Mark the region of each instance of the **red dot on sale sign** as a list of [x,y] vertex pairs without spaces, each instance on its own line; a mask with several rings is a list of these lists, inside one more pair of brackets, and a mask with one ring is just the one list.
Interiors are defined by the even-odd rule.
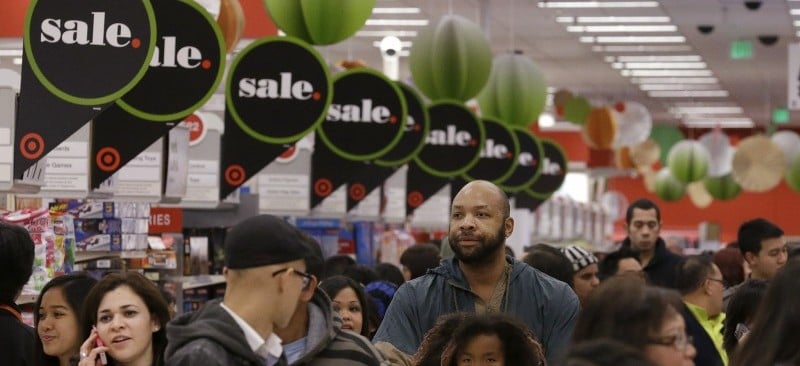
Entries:
[[201,118],[196,114],[191,114],[181,123],[189,128],[189,132],[190,145],[194,145],[200,142],[205,136],[206,128]]

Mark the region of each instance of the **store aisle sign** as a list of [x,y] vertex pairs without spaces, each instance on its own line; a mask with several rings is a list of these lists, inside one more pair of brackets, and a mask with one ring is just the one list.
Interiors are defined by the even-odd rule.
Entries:
[[25,55],[36,77],[47,90],[70,103],[82,105],[98,105],[114,101],[129,91],[143,78],[154,50],[155,34],[154,12],[149,0],[121,0],[115,1],[89,0],[31,0],[27,15],[24,37]]
[[483,148],[486,134],[483,124],[461,103],[449,101],[442,101],[431,105],[428,109],[431,122],[431,127],[424,146],[414,159],[421,169],[436,177],[451,177],[463,174],[477,163]]
[[513,131],[503,123],[498,120],[489,118],[484,118],[482,122],[486,130],[486,138],[483,150],[481,151],[479,162],[463,175],[469,180],[478,179],[487,180],[500,183],[512,175],[517,164],[518,157],[520,150],[519,143]]
[[521,127],[512,127],[514,133],[520,145],[520,152],[517,158],[517,165],[512,174],[505,180],[498,184],[504,189],[509,192],[518,192],[527,188],[537,180],[542,170],[542,165],[541,163],[544,153],[539,139],[526,129]]
[[253,42],[241,52],[232,63],[226,85],[226,106],[234,121],[248,136],[263,142],[275,144],[293,143],[314,129],[324,120],[333,96],[330,76],[326,64],[317,51],[307,44],[291,37],[268,37]]
[[536,198],[545,199],[560,188],[566,178],[569,161],[562,147],[554,141],[549,139],[541,139],[543,155],[542,170],[540,175],[537,179],[527,190],[528,193]]
[[400,166],[413,159],[424,146],[425,141],[430,129],[430,121],[427,109],[423,100],[417,92],[409,86],[403,83],[397,82],[405,100],[407,108],[407,116],[404,124],[404,132],[400,141],[390,150],[382,156],[375,160],[375,164],[383,166]]
[[225,64],[225,46],[221,31],[215,20],[201,7],[191,0],[159,1],[153,3],[157,27],[157,38],[155,48],[146,73],[136,86],[118,100],[117,105],[133,115],[148,121],[171,122],[182,119],[198,109],[212,96],[221,80]]
[[163,207],[151,206],[150,211],[150,215],[148,229],[148,234],[175,233],[179,233],[183,231],[183,211],[181,208]]
[[348,160],[363,161],[380,157],[393,148],[401,139],[405,129],[403,123],[406,119],[407,113],[406,103],[402,93],[395,83],[376,71],[360,68],[338,74],[333,83],[333,99],[324,122],[318,127],[317,132],[322,141],[336,154]]

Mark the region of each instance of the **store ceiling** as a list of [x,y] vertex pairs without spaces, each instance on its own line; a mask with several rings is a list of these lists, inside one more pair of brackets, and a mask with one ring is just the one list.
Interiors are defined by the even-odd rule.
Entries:
[[[682,124],[699,119],[710,126],[735,127],[750,118],[758,127],[770,123],[772,109],[787,104],[787,45],[797,41],[795,21],[800,21],[800,15],[789,14],[792,8],[800,9],[800,0],[764,0],[759,10],[746,9],[744,0],[665,0],[640,2],[656,6],[641,8],[554,8],[556,1],[520,0],[377,0],[376,8],[404,8],[419,9],[415,14],[373,14],[372,19],[414,19],[435,22],[443,15],[452,13],[463,16],[483,25],[490,37],[493,52],[498,55],[516,48],[529,56],[542,68],[552,90],[564,88],[588,98],[596,105],[609,104],[619,100],[631,100],[640,102],[647,106],[657,123]],[[665,84],[643,86],[648,89],[680,89],[676,91],[660,90],[653,93],[680,93],[690,88],[702,89],[703,93],[728,95],[720,97],[654,97],[622,73],[637,73],[643,71],[614,69],[621,66],[626,67],[621,56],[690,56],[692,63],[683,67],[695,67],[704,62],[708,71],[694,70],[711,74],[719,83],[677,86]],[[318,48],[333,65],[340,60],[350,58],[363,59],[371,67],[382,69],[381,56],[377,45],[383,36],[369,33],[401,32],[399,38],[405,42],[413,42],[413,34],[421,26],[367,25],[362,28],[362,33],[336,45]],[[683,49],[679,51],[633,52],[607,52],[598,50],[610,45],[595,42],[606,36],[651,36],[684,37],[686,42],[653,44],[621,43],[610,46],[664,46]],[[618,25],[655,26],[675,30],[643,33],[621,32],[568,32],[583,26],[586,31],[591,27]],[[726,106],[728,114],[683,115],[674,113],[679,106]],[[659,17],[660,22],[584,23],[580,17]],[[740,60],[730,58],[731,42],[743,39],[752,43],[752,58]],[[14,56],[0,56],[0,68],[20,69],[13,62]],[[19,48],[21,41],[12,39],[0,39],[0,49]],[[758,35],[777,35],[779,40],[771,46],[761,45]],[[406,57],[401,57],[401,79],[410,80]],[[714,25],[713,32],[706,35],[699,32],[697,26],[702,24]],[[800,113],[792,112],[792,125],[800,125]],[[581,42],[581,37],[594,38],[595,43]],[[634,0],[600,0],[627,2]]]

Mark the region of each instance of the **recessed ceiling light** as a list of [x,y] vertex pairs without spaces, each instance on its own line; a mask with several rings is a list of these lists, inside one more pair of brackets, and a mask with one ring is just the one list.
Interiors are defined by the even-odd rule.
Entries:
[[706,63],[702,62],[626,62],[624,67],[628,69],[706,69],[707,67]]
[[685,43],[685,37],[681,36],[598,36],[596,39],[596,43]]
[[648,96],[655,98],[684,98],[707,97],[728,97],[729,95],[728,91],[724,90],[691,90],[689,91],[652,91],[648,92]]
[[637,78],[632,78],[631,81],[637,84],[717,84],[718,82],[717,78],[713,77],[641,77]]
[[705,77],[714,76],[710,70],[623,70],[626,71],[630,71],[630,75],[636,77],[647,77],[651,76],[658,77],[683,76],[696,77]]
[[643,91],[652,91],[675,90],[719,90],[720,86],[715,84],[639,84],[639,88]]
[[426,19],[367,19],[365,25],[368,26],[427,26],[430,22]]
[[590,25],[586,26],[578,25],[573,26],[568,26],[566,31],[571,32],[602,33],[613,33],[617,32],[619,33],[632,32],[630,33],[639,32],[673,32],[677,31],[677,27],[674,25]]
[[701,56],[697,55],[678,55],[674,56],[670,55],[658,55],[636,56],[632,56],[622,55],[617,57],[618,61],[623,62],[693,62],[702,61]]
[[607,45],[605,46],[593,46],[592,50],[596,52],[684,52],[693,50],[687,45]]
[[420,8],[416,7],[374,7],[372,13],[375,14],[416,14],[420,13]]
[[656,1],[606,1],[602,2],[598,1],[540,1],[537,5],[542,8],[649,8],[658,7],[659,3]]
[[603,17],[577,17],[577,23],[665,23],[670,22],[670,18],[665,16],[605,16]]

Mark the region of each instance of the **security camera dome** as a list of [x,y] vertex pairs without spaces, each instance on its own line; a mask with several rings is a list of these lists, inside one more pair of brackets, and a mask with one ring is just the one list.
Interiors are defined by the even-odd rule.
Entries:
[[398,55],[402,47],[402,44],[399,38],[394,36],[387,36],[382,39],[380,43],[380,47],[381,53],[387,56],[394,56]]
[[771,46],[775,44],[779,40],[779,36],[777,35],[760,35],[757,37],[760,43],[765,46]]
[[757,10],[761,7],[762,3],[762,1],[758,0],[745,0],[744,4],[746,8],[753,11]]
[[706,24],[701,24],[703,25],[698,25],[697,28],[700,33],[703,34],[707,35],[712,33],[714,29],[714,25]]

